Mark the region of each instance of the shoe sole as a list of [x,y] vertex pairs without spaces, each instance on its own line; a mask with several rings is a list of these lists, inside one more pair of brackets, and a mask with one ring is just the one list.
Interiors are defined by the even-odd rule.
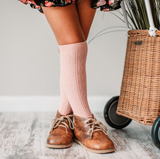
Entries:
[[56,145],[46,144],[46,147],[51,148],[67,148],[73,145],[72,144],[71,142],[70,144],[62,145]]
[[74,137],[74,141],[78,144],[82,146],[82,147],[88,151],[95,153],[108,153],[113,152],[116,150],[114,148],[112,149],[101,150],[97,150],[91,149],[87,147],[83,144],[82,143],[82,142],[75,138]]

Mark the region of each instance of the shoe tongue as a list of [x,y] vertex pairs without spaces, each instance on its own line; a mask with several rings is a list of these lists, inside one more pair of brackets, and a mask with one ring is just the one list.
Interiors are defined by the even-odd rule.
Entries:
[[92,114],[92,119],[94,120],[95,119],[96,120],[95,116]]
[[[59,114],[61,113],[57,110],[56,118],[60,118],[61,116],[65,116],[61,114]],[[66,120],[65,118],[64,122],[68,125],[69,125],[69,124]],[[61,123],[60,123],[59,125],[65,125]]]
[[96,119],[94,115],[95,114],[92,114],[92,118],[95,119]]
[[58,118],[62,116],[58,110],[57,109],[56,117],[54,118]]
[[[94,115],[93,113],[92,116],[93,120],[91,118],[90,122],[92,123],[95,118],[95,120],[97,120]],[[95,129],[93,130],[100,129],[96,127],[97,128],[93,128]],[[97,124],[96,125],[97,127]],[[99,124],[98,125],[99,127]]]

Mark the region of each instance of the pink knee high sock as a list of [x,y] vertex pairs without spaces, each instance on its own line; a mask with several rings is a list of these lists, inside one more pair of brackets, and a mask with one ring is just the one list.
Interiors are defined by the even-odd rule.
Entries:
[[65,93],[63,85],[63,80],[61,76],[63,75],[60,75],[60,105],[58,110],[62,116],[63,115],[69,114],[73,112],[69,102]]
[[[65,93],[63,84],[64,82],[62,81],[66,78],[64,78],[61,70],[60,71],[60,105],[58,109],[58,110],[62,116],[63,115],[64,115],[72,113],[73,111],[71,107],[69,102]],[[60,57],[60,54],[59,55]]]
[[60,67],[62,75],[62,81],[64,88],[65,94],[75,115],[80,116],[84,118],[88,118],[93,116],[92,115],[88,102],[87,97],[86,70],[86,61],[88,49],[88,46],[86,41],[84,41],[82,42],[69,44],[63,45],[58,45],[60,52]]

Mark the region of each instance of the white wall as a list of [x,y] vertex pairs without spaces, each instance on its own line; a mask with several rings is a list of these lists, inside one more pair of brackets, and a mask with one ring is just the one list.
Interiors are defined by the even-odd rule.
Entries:
[[[17,0],[1,0],[0,11],[0,96],[59,96],[60,92],[59,87],[59,62],[58,45],[54,35],[44,15],[37,10],[32,8],[28,5],[23,4]],[[90,40],[100,31],[108,27],[119,26],[125,26],[123,22],[110,13],[102,12],[98,9],[97,9],[95,17],[91,27],[88,39],[88,54],[86,67],[87,71],[87,90],[88,96],[110,96],[119,95],[120,91],[124,62],[127,36],[126,35],[126,31],[114,32],[98,37],[89,43]],[[122,28],[117,28],[117,30],[122,30]],[[115,10],[113,13],[118,14]]]

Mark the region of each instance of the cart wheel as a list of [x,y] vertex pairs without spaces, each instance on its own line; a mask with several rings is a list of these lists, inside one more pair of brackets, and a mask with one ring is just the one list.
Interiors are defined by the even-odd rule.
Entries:
[[152,127],[151,133],[154,144],[159,148],[160,148],[160,115],[155,121]]
[[104,110],[104,116],[105,120],[108,124],[108,125],[112,127],[112,128],[121,129],[129,125],[132,120],[128,118],[121,116],[117,114],[116,113],[117,108],[118,104],[119,96],[115,96],[111,98],[106,104]]

